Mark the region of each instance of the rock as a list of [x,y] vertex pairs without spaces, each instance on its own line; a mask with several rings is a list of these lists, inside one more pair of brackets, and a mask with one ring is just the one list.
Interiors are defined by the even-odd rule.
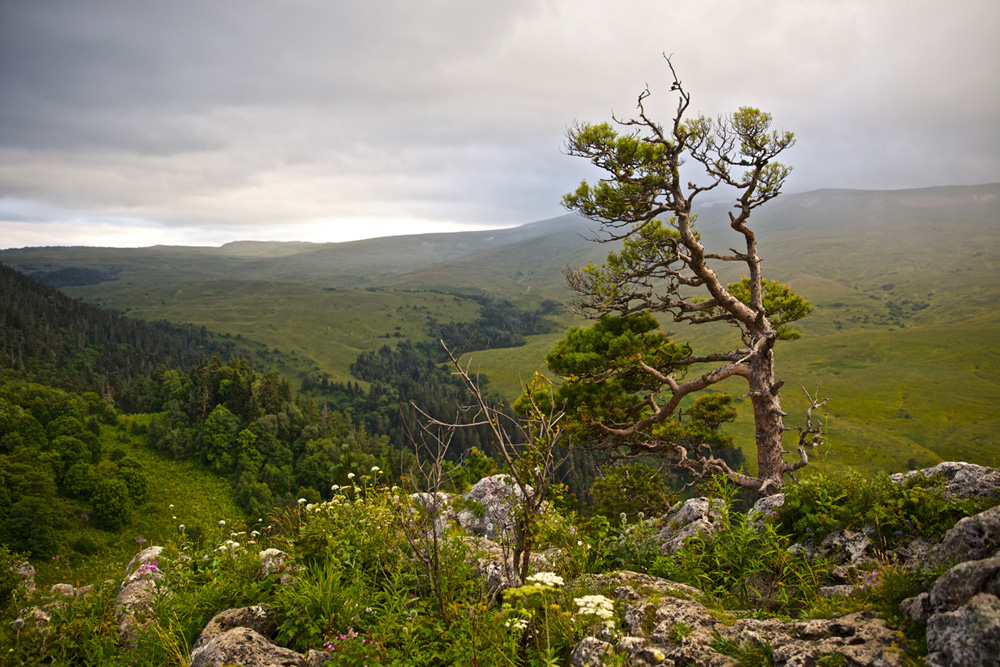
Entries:
[[[485,584],[490,594],[495,595],[506,589],[521,586],[514,570],[513,549],[484,538],[465,537],[460,539],[469,547],[476,560],[478,576]],[[554,570],[565,555],[559,548],[551,548],[540,552],[533,552],[529,559],[529,573]]]
[[462,498],[466,501],[476,502],[483,507],[482,515],[467,508],[458,512],[457,518],[462,528],[474,536],[487,538],[495,541],[500,539],[503,534],[511,531],[513,525],[515,506],[523,496],[520,489],[503,473],[480,479]]
[[[420,518],[421,523],[426,527],[426,532],[430,536],[430,524],[432,520],[434,529],[439,539],[444,535],[451,521],[458,521],[463,527],[473,522],[475,513],[470,510],[465,510],[470,513],[465,516],[463,524],[456,513],[449,505],[453,497],[453,495],[443,492],[435,493],[414,493],[409,496],[412,504],[422,510],[424,514]],[[411,516],[417,513],[410,509]]]
[[899,635],[871,612],[865,611],[834,619],[785,622],[775,619],[727,619],[716,612],[710,612],[700,601],[700,592],[693,588],[647,575],[623,572],[610,575],[594,575],[586,578],[585,587],[612,588],[622,607],[622,635],[617,642],[617,650],[633,665],[701,665],[711,667],[734,667],[739,663],[724,650],[727,645],[736,650],[753,650],[754,646],[769,646],[774,656],[773,664],[785,667],[812,667],[833,656],[840,656],[838,664],[872,667],[896,667],[902,665],[902,657],[898,649]]
[[785,495],[780,493],[760,498],[747,513],[747,518],[751,525],[758,527],[766,521],[776,519],[780,516],[778,511],[784,504]]
[[154,616],[153,611],[157,595],[156,584],[154,580],[140,578],[123,584],[115,603],[115,612],[119,628],[119,645],[128,649],[134,649],[137,645],[136,641],[140,630],[153,622]]
[[284,552],[275,548],[270,548],[259,552],[258,556],[262,566],[263,572],[265,576],[275,572],[282,572],[288,560],[288,555]]
[[127,579],[133,574],[134,570],[139,569],[145,562],[154,561],[159,557],[163,550],[163,546],[153,546],[142,550],[132,558],[126,568],[125,577]]
[[996,506],[979,514],[961,519],[952,528],[948,530],[936,551],[938,558],[945,561],[958,560],[974,560],[986,558],[995,554],[1000,548],[1000,506]]
[[236,627],[250,628],[262,636],[270,638],[277,632],[277,624],[273,618],[273,614],[266,608],[258,605],[250,607],[231,609],[221,612],[213,617],[202,631],[192,648],[192,659],[213,640],[220,635]]
[[976,595],[960,608],[953,611],[936,614],[928,620],[927,637],[928,649],[927,664],[931,667],[995,667],[1000,653],[1000,601],[996,596],[982,593]]
[[240,665],[244,667],[305,667],[305,662],[303,656],[289,649],[276,646],[254,630],[246,627],[236,627],[215,637],[203,646],[196,654],[192,654],[190,667],[221,667],[225,665]]
[[914,479],[917,475],[930,479],[941,479],[946,482],[945,492],[949,497],[966,498],[1000,497],[1000,469],[993,468],[962,462],[943,462],[931,468],[892,475],[890,478],[895,484]]
[[75,597],[76,591],[75,587],[69,584],[63,583],[58,583],[50,586],[50,592],[66,597]]
[[571,654],[570,663],[571,667],[603,667],[604,663],[604,657],[614,651],[611,645],[594,637],[586,637],[578,643]]
[[697,535],[709,536],[719,530],[719,525],[715,523],[723,519],[722,510],[723,502],[720,498],[712,501],[704,497],[690,499],[682,503],[675,504],[667,515],[663,517],[664,526],[656,536],[661,542],[660,552],[667,556],[674,553],[681,548],[686,540]]
[[926,625],[927,621],[932,613],[932,608],[930,602],[930,597],[928,592],[924,592],[914,597],[903,600],[899,605],[900,611],[906,615],[912,620],[919,625]]
[[875,560],[872,551],[873,544],[870,538],[863,533],[842,530],[827,535],[821,543],[824,552],[831,554],[845,561],[851,565],[857,565],[866,561]]
[[143,550],[132,559],[126,568],[125,577],[115,603],[115,612],[119,627],[119,645],[128,649],[136,649],[136,642],[140,630],[154,621],[154,607],[159,591],[157,582],[163,575],[154,562],[162,552],[163,547],[153,546]]
[[323,650],[309,649],[306,653],[304,659],[306,667],[324,667],[329,661],[333,661],[335,658],[334,654]]
[[21,563],[17,569],[17,574],[21,579],[21,583],[26,593],[34,593],[36,589],[36,585],[34,580],[35,568],[28,562],[26,561]]
[[995,596],[1000,595],[1000,557],[991,558],[961,563],[953,567],[938,578],[930,591],[929,600],[930,606],[934,613],[950,612],[964,605],[977,594],[984,593]]

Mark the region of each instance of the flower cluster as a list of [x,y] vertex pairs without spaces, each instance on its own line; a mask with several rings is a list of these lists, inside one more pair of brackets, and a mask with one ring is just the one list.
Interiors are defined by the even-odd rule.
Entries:
[[564,585],[564,579],[552,572],[540,572],[527,578],[527,581],[533,583],[551,587],[560,587]]
[[880,574],[878,570],[873,570],[860,579],[859,586],[860,590],[864,590],[876,587],[880,582]]
[[154,573],[158,571],[158,561],[147,561],[143,562],[136,572],[137,575],[148,574]]
[[324,637],[323,649],[330,653],[348,654],[353,658],[372,658],[377,648],[371,638],[360,635],[351,627],[346,632],[338,635],[328,635]]
[[613,601],[602,595],[589,595],[573,599],[578,608],[578,616],[595,616],[601,619],[604,623],[606,627],[610,629],[614,627],[614,621],[611,620],[614,614],[614,605]]

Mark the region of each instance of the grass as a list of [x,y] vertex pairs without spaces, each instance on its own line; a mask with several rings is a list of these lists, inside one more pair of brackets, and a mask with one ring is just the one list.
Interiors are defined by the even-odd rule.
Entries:
[[[46,589],[54,583],[69,583],[75,586],[98,582],[108,578],[119,578],[132,556],[146,546],[173,542],[178,532],[178,525],[183,524],[190,529],[200,527],[207,534],[218,530],[218,520],[226,520],[229,525],[245,520],[243,513],[234,503],[230,486],[226,479],[209,473],[193,462],[164,459],[132,439],[118,437],[119,430],[105,427],[101,436],[105,450],[120,448],[143,463],[147,473],[148,489],[146,502],[134,510],[132,523],[120,532],[110,532],[96,528],[83,518],[89,507],[85,504],[60,498],[66,519],[59,557],[36,563],[36,583],[40,589]],[[73,550],[72,545],[84,537],[99,547],[95,554],[85,555]],[[131,422],[147,423],[151,415],[125,418],[122,429],[127,429]],[[146,538],[146,543],[136,543],[136,537]]]

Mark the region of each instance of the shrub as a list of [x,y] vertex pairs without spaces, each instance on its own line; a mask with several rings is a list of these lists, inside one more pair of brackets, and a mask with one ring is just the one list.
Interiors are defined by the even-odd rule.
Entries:
[[95,484],[94,491],[91,500],[93,510],[92,515],[97,526],[112,531],[120,530],[131,521],[133,506],[128,487],[124,481],[116,477],[102,479]]

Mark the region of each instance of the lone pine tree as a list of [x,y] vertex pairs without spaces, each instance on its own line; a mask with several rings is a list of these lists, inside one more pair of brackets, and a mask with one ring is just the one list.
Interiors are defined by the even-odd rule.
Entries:
[[[672,120],[666,127],[647,116],[648,87],[638,97],[638,118],[614,121],[624,133],[607,123],[574,125],[567,133],[567,153],[588,159],[608,175],[592,185],[585,182],[562,200],[565,207],[601,224],[598,241],[623,243],[602,265],[567,271],[568,284],[578,295],[576,310],[598,322],[588,328],[573,328],[546,357],[550,368],[565,378],[559,394],[588,444],[614,452],[634,455],[658,454],[699,476],[724,473],[737,484],[765,496],[783,488],[784,477],[807,464],[806,448],[823,442],[822,426],[813,423],[813,411],[826,402],[810,396],[805,426],[798,428],[798,461],[785,462],[782,438],[786,428],[774,368],[774,345],[800,336],[790,325],[812,312],[810,304],[785,286],[764,277],[755,233],[750,225],[751,213],[778,195],[791,169],[774,159],[795,143],[792,132],[771,131],[772,116],[750,106],[714,120],[704,116],[686,117],[690,99],[668,58],[678,105]],[[734,418],[729,395],[709,393],[682,412],[684,399],[728,378],[743,378],[753,407],[757,460],[757,476],[734,470],[711,449],[724,441],[717,426]],[[737,248],[720,253],[707,249],[696,226],[695,201],[706,192],[734,192],[735,203],[728,213]],[[673,342],[660,330],[656,316],[663,314],[694,325],[723,322],[736,328],[740,339],[733,349],[696,354],[689,344]],[[743,265],[746,274],[741,281],[725,284],[714,268],[723,263]],[[699,168],[695,181],[681,175],[683,163]]]

